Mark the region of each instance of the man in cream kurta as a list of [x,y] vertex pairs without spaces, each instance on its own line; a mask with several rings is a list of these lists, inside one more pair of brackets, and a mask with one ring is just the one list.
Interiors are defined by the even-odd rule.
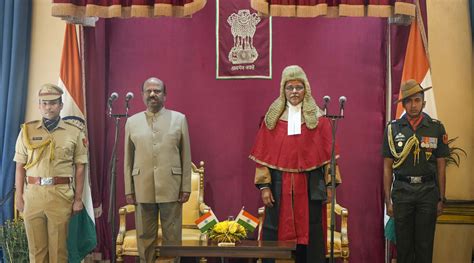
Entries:
[[125,146],[124,171],[125,191],[127,203],[136,205],[136,218],[138,248],[141,262],[154,262],[156,257],[155,248],[157,240],[158,214],[160,217],[164,242],[175,241],[181,241],[182,213],[182,204],[188,200],[191,189],[191,161],[190,144],[186,117],[181,113],[163,108],[166,97],[166,88],[163,82],[156,78],[148,78],[142,86],[142,94],[147,110],[136,114],[128,119],[125,128]]

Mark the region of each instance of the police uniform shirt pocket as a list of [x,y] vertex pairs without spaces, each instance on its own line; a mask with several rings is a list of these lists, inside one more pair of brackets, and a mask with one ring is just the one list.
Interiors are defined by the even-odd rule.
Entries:
[[171,170],[173,175],[182,175],[182,168],[178,167],[172,167]]
[[136,176],[140,174],[140,169],[138,168],[134,168],[132,171],[132,176]]
[[73,153],[72,149],[71,149],[67,147],[56,147],[55,152],[55,157],[60,158],[58,159],[63,159],[72,160],[73,158]]

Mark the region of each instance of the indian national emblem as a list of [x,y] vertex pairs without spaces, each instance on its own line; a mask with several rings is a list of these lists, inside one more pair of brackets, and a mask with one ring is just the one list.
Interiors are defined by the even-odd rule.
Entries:
[[227,21],[231,27],[231,32],[233,36],[234,44],[228,55],[228,59],[234,64],[246,64],[253,63],[258,57],[258,53],[253,44],[253,38],[256,31],[256,25],[260,22],[261,18],[255,13],[250,13],[250,10],[246,9],[242,9],[244,10],[239,10],[237,14],[233,13],[228,17]]

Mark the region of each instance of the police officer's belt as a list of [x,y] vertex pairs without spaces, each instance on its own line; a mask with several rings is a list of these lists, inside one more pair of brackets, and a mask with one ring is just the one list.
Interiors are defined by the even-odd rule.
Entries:
[[27,182],[28,184],[43,185],[51,185],[64,184],[68,184],[71,182],[71,178],[69,177],[34,177],[28,176],[27,178]]
[[404,176],[396,175],[395,178],[397,180],[406,182],[412,184],[418,184],[427,182],[432,180],[435,178],[431,175],[421,176]]

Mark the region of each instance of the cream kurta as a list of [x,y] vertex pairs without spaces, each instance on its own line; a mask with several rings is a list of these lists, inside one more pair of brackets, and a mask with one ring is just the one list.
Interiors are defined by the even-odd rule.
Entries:
[[135,194],[136,201],[139,203],[155,203],[174,202],[178,200],[179,192],[191,192],[191,162],[190,143],[187,122],[184,114],[164,108],[155,114],[147,111],[141,112],[134,115],[128,119],[125,128],[124,170],[125,194]]

